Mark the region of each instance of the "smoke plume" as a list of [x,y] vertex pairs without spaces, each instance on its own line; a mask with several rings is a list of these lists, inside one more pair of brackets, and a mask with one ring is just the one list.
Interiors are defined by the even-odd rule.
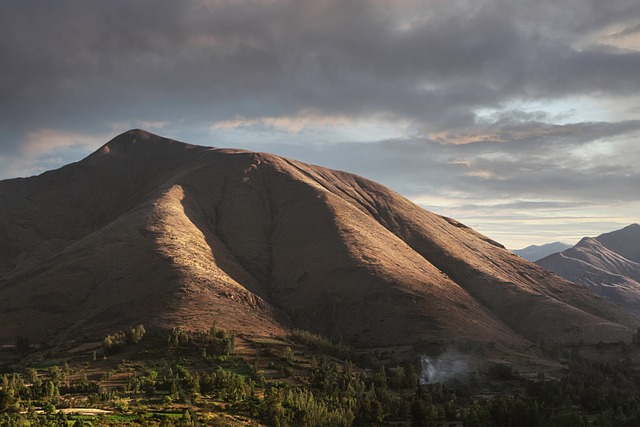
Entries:
[[455,378],[469,374],[469,365],[466,359],[467,357],[455,351],[450,350],[436,357],[421,356],[422,372],[420,380],[421,384],[440,383],[445,383]]

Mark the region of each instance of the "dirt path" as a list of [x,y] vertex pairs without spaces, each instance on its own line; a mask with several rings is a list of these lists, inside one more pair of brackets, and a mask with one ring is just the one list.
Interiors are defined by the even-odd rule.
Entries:
[[72,414],[92,416],[96,416],[96,415],[112,413],[114,411],[105,410],[94,408],[65,408],[57,410],[66,414]]

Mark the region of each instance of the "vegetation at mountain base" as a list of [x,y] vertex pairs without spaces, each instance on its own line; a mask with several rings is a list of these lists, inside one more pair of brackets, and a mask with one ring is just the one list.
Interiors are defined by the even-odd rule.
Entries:
[[[193,331],[176,328],[165,335],[145,334],[143,325],[139,325],[125,331],[111,334],[101,342],[85,344],[81,352],[68,350],[59,354],[47,353],[51,359],[26,358],[5,368],[0,380],[0,426],[105,426],[109,425],[152,426],[371,426],[520,426],[529,427],[578,426],[640,426],[640,374],[633,359],[638,351],[637,345],[625,344],[616,349],[603,347],[555,348],[551,351],[563,361],[563,368],[557,378],[548,378],[541,372],[534,376],[521,374],[507,363],[489,363],[444,383],[426,383],[420,358],[387,357],[391,352],[358,350],[302,330],[293,331],[288,340],[236,336],[214,325],[208,331]],[[615,352],[623,349],[629,357],[618,360],[596,362],[583,357],[591,352]],[[450,347],[469,349],[492,348],[478,344],[451,343]],[[30,357],[37,353],[32,347]]]

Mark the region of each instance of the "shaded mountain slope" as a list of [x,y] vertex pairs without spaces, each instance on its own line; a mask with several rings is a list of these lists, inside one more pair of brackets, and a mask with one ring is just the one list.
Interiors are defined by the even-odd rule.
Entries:
[[560,253],[551,255],[540,260],[536,263],[563,277],[581,285],[591,290],[595,293],[635,314],[640,314],[640,263],[634,260],[639,258],[638,251],[640,244],[640,227],[637,223],[622,229],[593,238],[586,237],[573,247]]
[[618,230],[602,234],[596,238],[603,246],[616,253],[633,262],[640,263],[640,224],[635,223]]
[[225,328],[254,335],[282,335],[294,325],[364,346],[405,344],[423,340],[462,340],[519,342],[544,338],[560,341],[628,340],[637,318],[619,312],[596,296],[510,253],[500,245],[456,221],[427,212],[387,188],[360,177],[261,153],[190,146],[137,130],[119,135],[85,160],[33,178],[0,181],[0,195],[0,259],[0,339],[7,340],[20,333],[34,340],[66,340],[82,335],[98,334],[139,322],[151,327],[207,328],[215,321]]

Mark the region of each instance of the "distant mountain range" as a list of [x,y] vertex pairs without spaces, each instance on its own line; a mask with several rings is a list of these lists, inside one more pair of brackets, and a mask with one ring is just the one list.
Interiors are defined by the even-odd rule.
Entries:
[[520,256],[529,261],[534,262],[547,256],[556,253],[560,252],[571,247],[571,245],[565,243],[559,242],[555,242],[542,245],[532,245],[522,249],[517,250],[513,250],[514,253]]
[[635,314],[640,314],[640,225],[633,224],[619,230],[603,234],[594,238],[586,237],[573,247],[558,253],[550,255],[537,261],[538,264],[562,277],[579,284],[591,290],[598,295]]
[[189,145],[135,129],[118,136],[82,161],[31,178],[0,181],[0,344],[14,342],[18,334],[33,342],[61,342],[100,338],[105,334],[142,322],[149,331],[180,327],[196,330],[208,329],[214,323],[233,332],[257,336],[286,336],[293,327],[301,328],[362,347],[412,344],[422,340],[445,342],[464,340],[521,344],[542,339],[561,342],[629,341],[639,319],[623,312],[591,293],[511,253],[499,244],[455,220],[428,212],[387,188],[362,177],[263,153]]

